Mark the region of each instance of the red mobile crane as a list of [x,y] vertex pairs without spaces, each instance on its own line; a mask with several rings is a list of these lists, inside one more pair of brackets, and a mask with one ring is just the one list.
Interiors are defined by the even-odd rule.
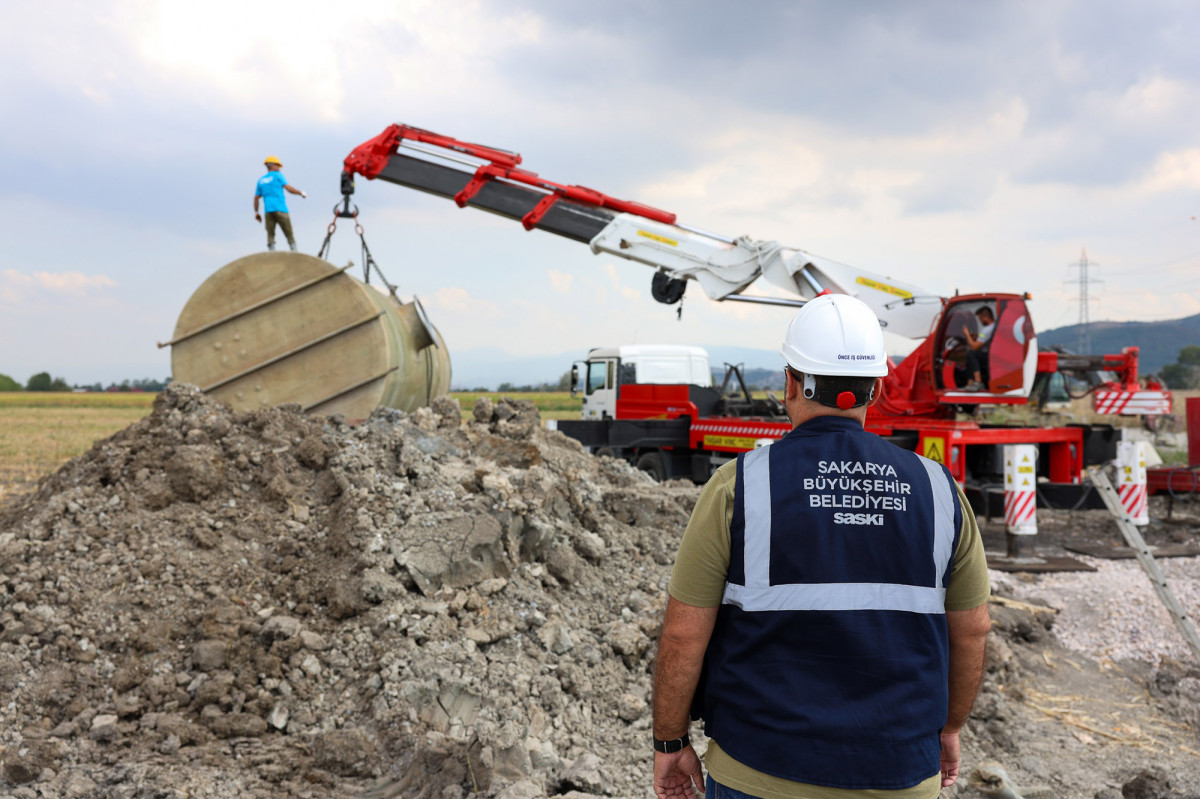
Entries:
[[[976,294],[941,297],[906,282],[848,266],[773,242],[720,236],[683,225],[673,213],[583,187],[553,182],[521,167],[522,157],[514,152],[467,142],[398,123],[355,149],[344,161],[342,188],[347,213],[355,174],[453,199],[461,207],[469,206],[520,221],[527,230],[538,229],[587,244],[594,253],[607,253],[655,267],[650,293],[659,303],[680,303],[689,280],[697,281],[710,299],[796,307],[825,292],[853,294],[873,308],[888,331],[922,341],[915,350],[888,371],[881,400],[869,410],[867,428],[899,444],[945,463],[962,484],[984,483],[1001,474],[1004,444],[1029,443],[1040,447],[1038,470],[1047,499],[1066,501],[1077,491],[1085,465],[1113,458],[1117,434],[1111,426],[1019,427],[982,424],[959,416],[983,404],[1025,404],[1040,372],[1114,370],[1119,376],[1094,387],[1099,413],[1170,413],[1171,396],[1160,388],[1145,390],[1138,383],[1136,347],[1117,355],[1073,356],[1039,353],[1027,303],[1029,294]],[[595,449],[622,456],[662,478],[685,476],[704,481],[719,463],[766,440],[778,439],[791,429],[778,402],[753,399],[742,384],[740,397],[726,396],[735,368],[727,376],[721,391],[694,384],[651,384],[621,377],[619,356],[604,364],[606,386],[616,392],[615,408],[606,417],[559,424],[559,429]],[[988,350],[990,373],[983,391],[964,390],[965,327],[977,331],[976,310],[987,305],[996,319]],[[795,295],[796,299],[744,295],[742,291],[760,278]]]

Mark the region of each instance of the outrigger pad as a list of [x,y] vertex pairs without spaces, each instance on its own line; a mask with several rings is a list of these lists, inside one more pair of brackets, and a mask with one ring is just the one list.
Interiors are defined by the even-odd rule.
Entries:
[[1012,558],[1005,556],[987,554],[987,568],[1007,572],[1021,572],[1040,573],[1063,572],[1093,572],[1097,569],[1073,558],[1061,556],[1036,556],[1024,558]]
[[[1136,557],[1135,551],[1131,547],[1118,545],[1085,543],[1067,543],[1062,546],[1071,552],[1109,560],[1132,559]],[[1200,548],[1190,544],[1174,544],[1163,546],[1149,546],[1150,553],[1154,558],[1165,557],[1195,557],[1200,556]]]

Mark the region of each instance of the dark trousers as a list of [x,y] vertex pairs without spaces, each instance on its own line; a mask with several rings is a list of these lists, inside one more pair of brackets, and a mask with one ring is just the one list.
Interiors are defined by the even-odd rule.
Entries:
[[274,245],[275,241],[275,232],[277,224],[283,232],[290,246],[294,248],[295,242],[289,214],[286,212],[267,212],[265,215],[265,222],[268,246]]
[[986,348],[978,350],[972,350],[968,349],[966,356],[965,370],[969,380],[973,380],[977,371],[981,376],[981,382],[987,384],[990,378],[989,374],[988,353]]

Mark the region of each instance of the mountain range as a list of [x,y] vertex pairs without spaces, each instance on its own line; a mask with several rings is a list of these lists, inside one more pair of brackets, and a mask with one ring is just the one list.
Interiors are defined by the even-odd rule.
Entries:
[[[1200,345],[1200,314],[1180,319],[1150,322],[1121,322],[1103,321],[1089,323],[1090,354],[1117,354],[1125,347],[1136,346],[1140,348],[1139,370],[1143,375],[1155,374],[1165,366],[1176,362],[1182,347],[1190,345]],[[1062,346],[1072,351],[1078,351],[1081,325],[1070,325],[1038,333],[1039,348]]]

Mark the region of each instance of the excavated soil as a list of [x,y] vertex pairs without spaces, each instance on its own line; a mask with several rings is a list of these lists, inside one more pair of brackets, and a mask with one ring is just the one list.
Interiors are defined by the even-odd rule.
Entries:
[[[699,489],[686,483],[659,485],[620,461],[587,456],[575,442],[543,428],[530,402],[481,400],[466,424],[447,397],[411,415],[382,412],[358,427],[303,415],[296,406],[237,414],[181,384],[159,395],[153,413],[42,480],[35,492],[0,512],[0,797],[155,797],[414,797],[434,799],[650,796],[650,683],[657,630],[674,552]],[[985,686],[964,738],[964,767],[996,760],[1021,787],[1040,785],[1061,797],[1200,797],[1200,745],[1196,730],[1200,667],[1161,612],[1135,562],[1094,562],[1105,570],[1073,577],[992,574],[998,595]],[[1056,547],[1068,536],[1107,539],[1114,534],[1102,513],[1046,513],[1044,546]],[[1171,524],[1153,523],[1146,536],[1194,541],[1200,522],[1195,505],[1176,503]],[[1169,563],[1168,578],[1194,586],[1200,578],[1195,557]],[[988,549],[996,549],[998,526],[985,526]],[[978,796],[963,781],[946,796]],[[1195,617],[1200,599],[1178,590]]]

